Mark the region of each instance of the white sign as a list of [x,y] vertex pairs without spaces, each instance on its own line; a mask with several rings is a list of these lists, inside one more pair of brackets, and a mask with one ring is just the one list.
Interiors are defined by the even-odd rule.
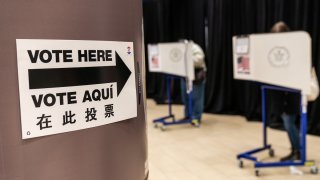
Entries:
[[17,56],[19,79],[20,104],[22,131],[22,138],[25,139],[95,127],[137,117],[137,106],[135,76],[133,46],[133,42],[92,41],[78,40],[39,40],[17,39]]
[[154,44],[149,44],[148,47],[148,58],[149,70],[152,72],[159,72],[157,71],[161,70],[161,62],[159,60],[159,52],[158,45]]
[[192,43],[160,43],[157,45],[148,45],[149,61],[149,68],[150,72],[159,72],[188,78],[190,81],[194,80],[194,67],[192,57]]
[[254,34],[249,36],[249,46],[248,53],[238,52],[237,37],[233,37],[234,51],[234,58],[233,62],[234,68],[234,78],[237,79],[252,80],[279,86],[301,90],[305,94],[309,94],[310,90],[311,54],[311,37],[305,32],[290,32],[288,33]]
[[240,38],[236,38],[236,53],[239,54],[248,54],[249,52],[249,38],[247,37],[238,37]]

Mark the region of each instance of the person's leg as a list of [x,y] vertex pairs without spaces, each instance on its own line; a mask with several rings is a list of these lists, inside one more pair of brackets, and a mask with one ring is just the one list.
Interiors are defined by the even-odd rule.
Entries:
[[197,120],[201,121],[201,119],[204,107],[204,89],[205,85],[204,82],[202,82],[193,86],[193,119],[197,119]]
[[283,122],[284,128],[286,131],[290,141],[291,148],[294,149],[293,146],[294,142],[293,144],[292,132],[291,134],[292,124],[290,116],[286,115],[288,114],[283,113],[281,116],[281,118]]
[[181,88],[181,98],[182,102],[184,105],[184,116],[187,117],[188,117],[188,102],[189,98],[188,100],[188,95],[186,91],[186,83],[184,78],[181,78],[180,85],[181,85],[180,90]]
[[284,127],[287,132],[289,137],[292,150],[292,152],[287,156],[281,159],[282,161],[289,160],[293,160],[300,159],[300,143],[299,132],[295,124],[296,120],[296,115],[283,113],[281,116],[281,119],[282,117],[284,123]]
[[282,117],[284,124],[285,129],[287,132],[291,143],[292,149],[296,150],[300,150],[299,132],[295,124],[296,120],[296,115],[283,113],[282,116]]

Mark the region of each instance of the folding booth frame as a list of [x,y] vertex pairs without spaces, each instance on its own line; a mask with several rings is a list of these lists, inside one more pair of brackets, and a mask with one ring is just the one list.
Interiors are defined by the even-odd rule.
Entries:
[[[263,85],[261,88],[262,94],[262,109],[263,131],[263,145],[262,147],[245,152],[238,155],[237,158],[239,162],[239,167],[243,169],[243,159],[249,160],[254,162],[255,171],[255,175],[259,177],[260,173],[259,168],[275,167],[298,166],[311,166],[310,172],[313,174],[318,174],[318,168],[315,161],[310,161],[306,160],[306,145],[307,123],[307,106],[305,103],[301,103],[301,107],[300,109],[301,115],[300,122],[300,146],[301,160],[297,161],[273,162],[262,162],[252,155],[256,153],[263,152],[261,151],[269,150],[270,157],[274,157],[274,151],[272,148],[271,144],[268,144],[267,137],[267,122],[266,99],[266,90],[272,90],[283,91],[294,92],[299,93],[300,91],[287,88],[278,87],[274,86]],[[303,102],[303,96],[301,96],[301,102]]]
[[[193,108],[192,95],[192,91],[188,92],[188,102],[187,117],[185,117],[182,119],[177,120],[175,117],[175,116],[172,111],[172,106],[171,87],[172,81],[175,79],[181,79],[185,77],[171,76],[173,75],[166,75],[166,82],[167,86],[166,90],[168,101],[168,115],[163,117],[158,118],[153,120],[154,126],[156,128],[161,127],[159,128],[163,131],[165,131],[167,126],[183,124],[192,124],[192,114]],[[201,124],[197,124],[196,127],[199,127],[200,125]],[[168,120],[172,119],[171,120],[171,121]]]

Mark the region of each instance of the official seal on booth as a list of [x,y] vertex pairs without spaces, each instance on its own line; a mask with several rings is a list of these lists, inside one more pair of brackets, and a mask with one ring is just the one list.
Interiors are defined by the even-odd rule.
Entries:
[[287,67],[289,65],[290,59],[290,54],[287,48],[283,47],[275,47],[271,49],[268,55],[268,59],[270,64],[275,67]]
[[170,59],[174,62],[178,62],[182,59],[183,55],[183,53],[180,49],[176,48],[173,48],[170,52],[169,57],[170,55]]

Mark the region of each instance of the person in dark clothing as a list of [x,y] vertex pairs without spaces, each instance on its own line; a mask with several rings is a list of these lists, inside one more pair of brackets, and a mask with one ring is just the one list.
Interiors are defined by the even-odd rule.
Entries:
[[[285,157],[281,158],[281,161],[298,160],[300,160],[300,140],[299,131],[296,125],[296,122],[300,113],[301,97],[299,93],[298,93],[278,91],[276,92],[272,92],[271,99],[271,103],[274,108],[277,108],[278,113],[283,121],[284,127],[287,132],[290,141],[291,147],[291,153]],[[286,32],[290,31],[289,27],[283,22],[278,22],[272,27],[271,32],[274,33]]]

